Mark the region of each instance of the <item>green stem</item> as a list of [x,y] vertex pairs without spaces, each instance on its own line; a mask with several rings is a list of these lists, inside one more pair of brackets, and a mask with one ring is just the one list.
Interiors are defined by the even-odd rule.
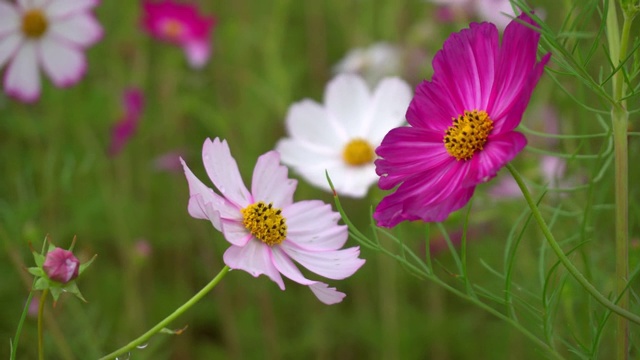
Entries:
[[632,321],[640,326],[640,316],[634,314],[623,308],[618,306],[600,293],[582,274],[567,257],[553,236],[527,188],[522,178],[515,168],[510,164],[505,165],[518,184],[526,201],[530,208],[534,217],[550,246],[557,256],[563,265],[569,272],[587,292],[593,296],[595,300],[613,312]]
[[39,360],[44,360],[43,332],[43,320],[44,306],[46,298],[48,293],[48,289],[43,290],[43,291],[39,301],[38,314],[37,328],[38,334],[38,354]]
[[[31,290],[26,301],[23,311],[20,318],[12,344],[11,352],[10,356],[10,360],[15,360],[17,352],[18,345],[23,325],[31,303],[33,296],[33,290]],[[35,280],[34,283],[35,285]]]
[[230,270],[229,266],[225,266],[216,276],[216,277],[190,299],[159,323],[148,331],[125,346],[99,359],[102,360],[113,359],[118,356],[129,352],[138,346],[145,344],[151,337],[163,329],[171,322],[181,315],[200,300],[215,287]]

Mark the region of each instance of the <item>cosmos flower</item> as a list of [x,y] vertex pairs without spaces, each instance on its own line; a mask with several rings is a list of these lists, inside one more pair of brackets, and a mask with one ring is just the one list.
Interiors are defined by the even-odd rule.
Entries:
[[369,85],[373,87],[383,78],[389,76],[394,76],[400,74],[402,69],[402,54],[399,46],[384,42],[377,42],[365,48],[357,48],[350,50],[344,58],[337,63],[333,69],[335,73],[344,73],[359,74],[366,80]]
[[78,276],[80,264],[79,260],[74,256],[72,252],[61,248],[55,248],[55,249],[47,253],[43,266],[43,269],[47,276],[52,280],[60,283],[65,284],[74,279]]
[[118,154],[129,140],[131,136],[133,136],[137,129],[144,105],[144,96],[141,90],[134,88],[126,89],[123,95],[123,100],[124,116],[113,126],[112,131],[111,141],[109,149],[109,155],[114,156]]
[[194,5],[190,5],[178,3],[171,0],[167,0],[159,2],[145,0],[143,3],[143,16],[142,23],[145,30],[153,37],[159,40],[171,43],[182,47],[187,57],[189,64],[194,68],[202,68],[207,62],[211,53],[210,41],[211,33],[216,21],[214,17],[200,16],[198,8]]
[[216,229],[221,232],[231,245],[224,254],[224,262],[232,269],[244,270],[255,277],[265,274],[283,290],[285,286],[281,275],[310,288],[322,303],[331,304],[341,302],[345,295],[324,283],[306,279],[292,260],[314,273],[335,280],[343,279],[350,276],[365,263],[359,257],[359,247],[354,247],[340,250],[347,240],[348,235],[346,226],[337,225],[341,215],[331,210],[331,206],[320,201],[307,201],[293,202],[293,195],[298,182],[287,177],[287,168],[279,164],[279,153],[271,151],[259,157],[254,169],[251,191],[246,188],[242,180],[235,160],[231,155],[227,142],[217,138],[212,141],[208,138],[203,145],[203,162],[208,175],[222,197],[201,182],[182,160],[190,192],[188,211],[192,217],[209,220]]
[[386,191],[396,187],[395,192],[385,197],[377,206],[374,216],[379,226],[392,227],[405,220],[442,221],[452,212],[462,207],[469,201],[477,185],[494,177],[499,169],[514,158],[526,145],[526,137],[514,130],[520,122],[534,88],[537,83],[550,56],[546,54],[539,63],[535,58],[540,34],[517,21],[535,26],[535,22],[523,13],[507,26],[501,44],[496,26],[489,23],[472,23],[469,28],[451,35],[433,59],[434,74],[431,81],[425,81],[418,86],[407,112],[407,120],[410,126],[393,129],[386,136],[375,152],[382,158],[376,161],[376,172],[380,175],[379,186]]
[[57,87],[67,87],[79,82],[88,67],[84,53],[85,48],[97,42],[102,37],[102,28],[92,14],[92,10],[100,0],[79,0],[75,1],[63,0],[18,0],[15,5],[6,1],[0,1],[0,68],[9,63],[4,78],[4,88],[6,93],[24,102],[33,102],[39,98],[41,92],[40,67]]
[[374,164],[375,156],[374,150],[388,131],[404,123],[404,115],[411,98],[411,89],[406,83],[398,78],[385,78],[372,93],[364,80],[356,75],[342,74],[333,79],[327,86],[325,92],[325,104],[321,105],[309,99],[293,104],[289,109],[286,120],[286,125],[289,137],[279,141],[275,149],[281,153],[283,163],[291,167],[312,185],[330,192],[325,172],[327,170],[338,194],[347,196],[362,197],[366,195],[370,186],[377,181]]

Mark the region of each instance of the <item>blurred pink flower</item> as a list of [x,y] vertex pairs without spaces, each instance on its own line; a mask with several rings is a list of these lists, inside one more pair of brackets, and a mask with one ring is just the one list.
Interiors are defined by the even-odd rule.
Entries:
[[[493,178],[501,167],[513,159],[527,145],[524,135],[514,130],[520,122],[533,90],[542,74],[545,65],[549,60],[550,54],[545,55],[539,63],[536,56],[540,34],[515,20],[507,26],[501,45],[497,28],[491,23],[471,23],[470,28],[451,35],[433,59],[434,74],[431,81],[423,81],[417,88],[406,115],[410,126],[391,129],[375,152],[382,158],[375,161],[380,189],[390,190],[395,188],[395,192],[385,197],[378,205],[373,215],[379,226],[392,227],[405,220],[420,220],[430,222],[443,221],[454,211],[464,206],[472,196],[476,186]],[[535,27],[535,22],[523,13],[518,19]]]
[[4,78],[4,88],[6,93],[22,101],[33,102],[39,98],[41,92],[40,67],[57,87],[68,87],[78,82],[86,72],[87,66],[84,50],[102,37],[102,28],[91,12],[100,0],[60,0],[40,1],[18,0],[16,4],[4,1],[0,1],[0,69],[9,62]]
[[266,275],[284,291],[285,286],[281,275],[308,287],[325,305],[341,302],[345,295],[324,283],[305,278],[293,261],[294,260],[312,272],[334,280],[344,279],[355,273],[366,261],[358,257],[360,252],[358,246],[341,250],[348,237],[347,227],[338,223],[341,215],[331,210],[331,206],[320,201],[303,201],[294,203],[292,198],[298,182],[288,178],[286,167],[279,164],[280,158],[278,152],[271,151],[259,157],[254,169],[251,192],[244,185],[235,160],[231,155],[227,143],[216,138],[212,142],[209,138],[204,143],[202,155],[205,169],[221,196],[205,185],[195,176],[183,161],[184,168],[190,191],[188,210],[192,217],[209,220],[216,229],[221,232],[231,245],[224,254],[224,261],[230,268],[243,270],[256,277],[262,274]]
[[174,172],[178,172],[182,170],[182,165],[180,159],[185,156],[183,150],[175,150],[160,155],[153,160],[153,168],[158,171]]
[[134,88],[128,88],[123,95],[123,101],[124,115],[113,127],[111,131],[112,132],[111,141],[109,149],[109,156],[115,156],[120,152],[131,136],[136,132],[144,105],[144,96],[141,90]]
[[80,264],[79,260],[75,257],[71,251],[66,250],[59,248],[55,248],[55,249],[47,253],[43,267],[44,270],[49,279],[65,284],[74,279],[78,276]]
[[190,65],[195,68],[200,68],[204,66],[208,60],[211,52],[210,43],[211,32],[216,22],[214,17],[201,16],[196,6],[183,4],[168,0],[157,2],[149,0],[144,0],[143,4],[144,12],[144,16],[142,22],[144,29],[154,38],[174,44],[182,47],[185,52]]

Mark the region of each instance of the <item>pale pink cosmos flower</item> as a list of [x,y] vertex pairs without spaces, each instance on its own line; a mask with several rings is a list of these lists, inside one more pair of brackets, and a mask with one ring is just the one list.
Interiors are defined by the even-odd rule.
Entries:
[[227,142],[217,138],[212,141],[208,138],[203,145],[203,162],[208,175],[222,196],[217,194],[198,179],[182,161],[190,191],[188,210],[192,217],[209,220],[216,229],[221,232],[231,245],[224,254],[224,262],[232,269],[244,270],[255,277],[265,274],[283,290],[285,286],[281,275],[308,287],[325,305],[341,302],[345,295],[324,283],[305,278],[292,259],[312,272],[330,279],[339,280],[350,276],[366,262],[359,258],[359,247],[341,249],[348,237],[347,227],[338,223],[341,215],[331,210],[331,206],[318,200],[293,202],[293,195],[298,182],[287,177],[288,169],[279,163],[280,157],[276,151],[271,151],[259,157],[254,169],[251,191],[246,188],[241,177],[235,160],[231,155]]
[[43,267],[44,270],[49,279],[65,284],[74,279],[78,276],[80,264],[79,260],[75,257],[71,251],[66,250],[59,248],[55,248],[55,249],[47,253]]
[[144,96],[141,90],[134,88],[129,88],[124,91],[123,100],[124,116],[113,126],[110,146],[108,151],[110,156],[115,156],[120,152],[131,137],[135,134],[144,106]]
[[373,214],[379,226],[392,227],[404,220],[443,221],[454,211],[461,208],[469,201],[477,185],[494,177],[500,168],[513,159],[526,145],[526,137],[513,129],[519,125],[533,90],[550,58],[548,53],[537,63],[536,55],[540,34],[518,21],[537,26],[527,14],[522,14],[507,26],[501,44],[496,26],[489,23],[471,23],[470,28],[451,35],[433,59],[434,74],[431,81],[425,81],[418,86],[406,116],[410,126],[393,129],[386,136],[376,151],[381,158],[376,161],[376,172],[380,175],[379,186],[385,190],[397,189],[379,203]]
[[0,0],[0,68],[9,63],[4,76],[4,88],[6,93],[22,101],[33,102],[39,98],[41,91],[39,68],[43,69],[56,87],[68,87],[78,82],[86,72],[87,64],[84,52],[85,48],[97,42],[102,37],[102,28],[92,14],[92,10],[100,0],[18,0],[16,4]]
[[207,62],[211,53],[210,39],[212,30],[216,22],[214,17],[200,15],[196,5],[191,5],[183,4],[168,0],[157,2],[148,0],[143,1],[143,18],[142,23],[145,30],[154,38],[174,44],[182,47],[187,57],[189,64],[194,68],[202,68]]

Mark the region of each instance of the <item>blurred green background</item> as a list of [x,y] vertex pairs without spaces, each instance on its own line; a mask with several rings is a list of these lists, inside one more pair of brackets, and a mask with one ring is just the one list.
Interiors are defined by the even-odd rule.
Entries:
[[[209,222],[191,218],[187,212],[188,186],[181,172],[158,171],[153,161],[166,152],[179,151],[199,178],[206,179],[199,152],[206,137],[227,139],[247,184],[257,156],[272,149],[284,132],[284,119],[289,105],[306,97],[321,101],[325,84],[333,76],[332,67],[351,49],[384,40],[402,47],[404,59],[403,77],[413,86],[431,75],[430,59],[450,33],[467,26],[466,21],[438,22],[436,5],[416,0],[386,0],[268,1],[197,1],[204,14],[214,14],[218,21],[213,37],[213,58],[203,70],[189,69],[181,49],[155,41],[139,30],[139,1],[104,1],[95,11],[106,33],[103,40],[88,50],[89,69],[85,78],[71,89],[56,89],[45,79],[41,101],[28,106],[0,95],[0,273],[0,333],[6,344],[0,348],[0,357],[6,358],[32,280],[25,268],[33,265],[28,243],[39,249],[47,233],[57,246],[66,248],[77,234],[76,254],[83,263],[96,253],[99,257],[78,282],[87,304],[64,294],[56,307],[46,306],[45,339],[48,359],[94,359],[111,352],[150,328],[199,290],[223,267],[222,255],[228,244]],[[348,294],[340,305],[324,306],[305,288],[287,280],[285,293],[265,277],[255,279],[245,272],[232,272],[207,297],[171,325],[175,330],[188,326],[180,336],[158,334],[146,347],[131,354],[131,359],[302,359],[544,359],[534,345],[509,325],[438,286],[411,276],[393,259],[363,248],[364,267],[348,280],[329,283]],[[612,357],[613,320],[605,323],[601,338],[596,331],[605,313],[556,264],[534,223],[526,225],[526,205],[522,199],[497,199],[490,190],[509,174],[504,171],[496,180],[477,188],[468,220],[468,269],[473,285],[503,299],[506,273],[510,274],[518,320],[541,338],[547,338],[569,359],[596,349],[593,359]],[[606,137],[555,140],[528,134],[530,148],[517,157],[516,166],[529,179],[535,196],[542,196],[539,149],[561,153],[567,158],[566,178],[581,189],[567,193],[548,192],[540,204],[557,237],[567,249],[576,248],[571,257],[605,295],[614,291],[612,167]],[[556,118],[559,133],[579,135],[608,132],[608,118],[576,105],[574,98],[607,112],[594,95],[570,75],[555,72],[556,82],[546,73],[537,88],[522,124],[540,132],[552,116]],[[598,1],[532,1],[552,29],[569,34],[561,38],[569,52],[582,61],[594,42],[600,49]],[[122,116],[121,97],[124,89],[133,86],[143,89],[146,105],[137,133],[118,156],[107,157],[111,126]],[[342,199],[347,213],[362,229],[369,225],[369,210],[384,194],[375,188],[367,200]],[[631,167],[631,206],[632,270],[638,260],[638,169]],[[402,224],[393,232],[423,257],[427,233],[423,224]],[[29,316],[20,341],[18,359],[36,359],[36,318]],[[459,288],[453,259],[446,250],[432,254],[441,278]],[[296,200],[319,199],[332,203],[332,197],[300,181]],[[464,226],[467,208],[454,214],[443,226],[454,236]],[[607,64],[601,50],[584,66],[594,75]],[[443,242],[441,232],[433,224],[428,231],[431,242]],[[636,137],[630,141],[631,161],[640,149]],[[632,342],[637,356],[638,326],[632,326]],[[518,249],[505,247],[522,233]],[[492,307],[506,311],[497,301],[483,297]],[[632,294],[633,309],[638,312],[638,298]],[[515,260],[507,272],[510,250]],[[584,160],[574,154],[595,154]]]

